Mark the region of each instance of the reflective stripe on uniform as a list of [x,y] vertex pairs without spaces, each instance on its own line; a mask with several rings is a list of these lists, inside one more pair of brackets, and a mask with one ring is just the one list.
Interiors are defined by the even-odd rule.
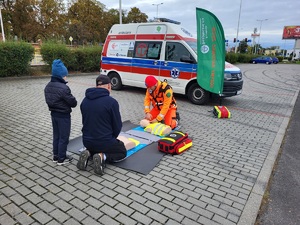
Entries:
[[157,115],[163,119],[165,116],[166,115],[161,114]]
[[162,132],[165,126],[164,124],[158,123],[153,127],[153,129],[151,133],[155,135],[159,135],[162,136]]

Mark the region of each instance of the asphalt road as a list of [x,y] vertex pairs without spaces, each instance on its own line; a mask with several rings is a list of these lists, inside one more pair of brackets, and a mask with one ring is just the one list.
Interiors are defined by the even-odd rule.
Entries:
[[274,167],[273,173],[270,179],[269,187],[266,193],[268,197],[268,201],[262,205],[260,214],[257,221],[257,224],[264,225],[300,225],[300,122],[299,118],[300,114],[300,94],[298,96],[289,125],[280,150],[277,163]]
[[[0,224],[48,224],[106,224],[110,225],[119,224],[164,224],[173,225],[182,224],[191,225],[195,224],[214,225],[218,224],[231,225],[246,225],[254,224],[275,163],[288,127],[300,88],[300,65],[265,65],[241,64],[244,77],[243,93],[239,96],[225,99],[221,102],[231,111],[232,117],[228,119],[215,119],[212,114],[212,107],[220,102],[215,101],[203,106],[193,105],[183,96],[176,96],[181,118],[181,129],[193,137],[193,147],[181,155],[175,156],[165,156],[147,176],[108,165],[102,178],[93,174],[93,169],[89,164],[88,171],[78,171],[75,164],[79,156],[74,155],[75,162],[65,166],[56,166],[52,161],[52,130],[50,114],[45,103],[43,89],[51,77],[0,79]],[[143,116],[143,106],[144,90],[126,87],[123,91],[113,91],[112,96],[118,100],[123,121],[128,120],[137,125]],[[70,88],[80,104],[87,88],[95,85],[97,74],[68,76]],[[81,114],[78,106],[72,111],[72,122],[71,139],[81,135]],[[299,173],[293,167],[281,177],[292,177],[297,181]],[[290,187],[289,192],[298,197],[296,188],[292,188],[295,182],[285,186]],[[270,214],[266,214],[265,224],[271,224]],[[296,155],[288,155],[289,160],[296,160]],[[292,166],[291,162],[285,160],[286,164]]]

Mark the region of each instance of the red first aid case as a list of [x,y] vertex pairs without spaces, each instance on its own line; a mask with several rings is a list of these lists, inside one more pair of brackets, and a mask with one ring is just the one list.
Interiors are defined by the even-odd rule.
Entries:
[[213,113],[215,117],[220,118],[230,118],[231,115],[229,110],[228,110],[226,106],[214,106]]
[[180,154],[192,147],[192,140],[189,138],[187,133],[184,133],[180,131],[173,131],[173,132],[166,136],[162,138],[158,141],[158,150],[166,153],[174,155],[175,154]]

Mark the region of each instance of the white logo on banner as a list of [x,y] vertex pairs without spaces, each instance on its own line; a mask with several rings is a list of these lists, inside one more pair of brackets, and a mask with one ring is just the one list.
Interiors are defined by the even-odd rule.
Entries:
[[201,48],[201,52],[204,54],[208,53],[209,51],[209,46],[207,45],[203,45]]

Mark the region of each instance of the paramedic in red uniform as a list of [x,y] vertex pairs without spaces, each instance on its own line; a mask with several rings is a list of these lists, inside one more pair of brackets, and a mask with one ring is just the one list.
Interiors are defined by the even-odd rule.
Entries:
[[[153,76],[147,76],[145,80],[145,84],[147,88],[145,97],[144,101],[144,105],[145,119],[149,120],[152,123],[156,122],[160,122],[170,126],[173,130],[178,124],[176,117],[176,112],[177,108],[175,99],[173,96],[173,91],[170,85],[167,84],[167,82],[162,82],[158,80]],[[152,104],[152,109],[150,108]]]

